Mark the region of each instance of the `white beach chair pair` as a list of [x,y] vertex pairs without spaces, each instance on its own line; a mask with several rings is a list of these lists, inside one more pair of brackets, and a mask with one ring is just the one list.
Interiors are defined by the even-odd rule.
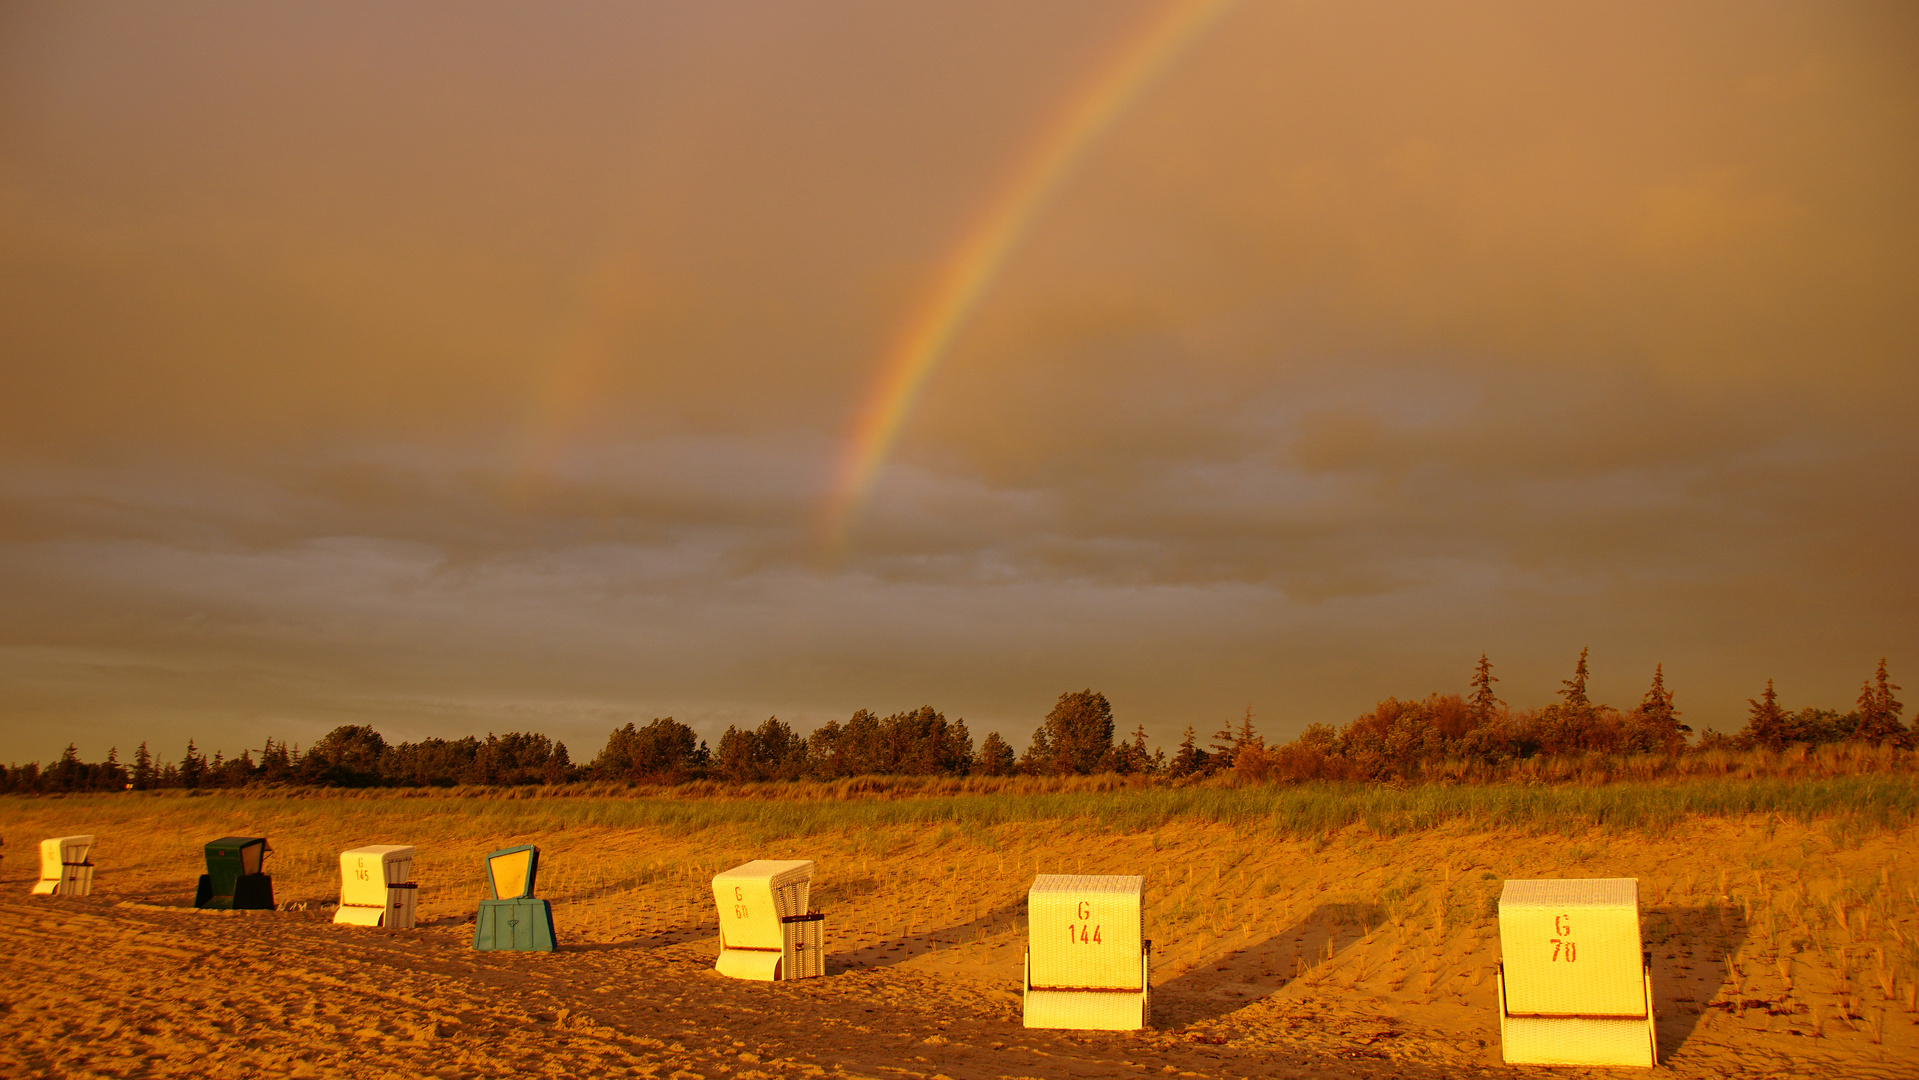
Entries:
[[90,894],[94,867],[88,857],[95,842],[95,835],[75,835],[47,839],[41,842],[41,875],[32,889],[32,895],[85,896]]
[[416,850],[413,846],[391,845],[371,845],[348,850],[341,853],[342,891],[340,905],[332,921],[337,924],[385,927],[389,929],[410,929],[415,926],[417,909],[417,884],[409,880]]
[[[1503,956],[1498,982],[1503,1057],[1510,1064],[1653,1067],[1657,1060],[1649,955],[1642,953],[1636,879],[1507,881],[1498,908]],[[1142,938],[1143,877],[1040,875],[1028,895],[1029,943],[1024,966],[1024,1024],[1030,1028],[1132,1030],[1148,1026],[1151,1009],[1151,942]]]
[[[1041,875],[1029,894],[1031,940],[1025,965],[1025,1022],[1028,1027],[1128,1030],[1145,1027],[1150,1013],[1150,943],[1142,938],[1143,877]],[[823,976],[823,914],[808,911],[813,862],[757,860],[716,875],[712,882],[722,948],[715,969],[731,977],[764,982]]]

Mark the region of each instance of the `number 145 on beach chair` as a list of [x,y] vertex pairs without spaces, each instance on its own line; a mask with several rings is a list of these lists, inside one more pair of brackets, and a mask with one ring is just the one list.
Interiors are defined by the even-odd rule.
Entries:
[[346,850],[341,856],[342,886],[341,902],[334,919],[334,923],[384,927],[388,929],[409,929],[415,926],[417,886],[409,880],[416,850],[413,846],[375,845]]

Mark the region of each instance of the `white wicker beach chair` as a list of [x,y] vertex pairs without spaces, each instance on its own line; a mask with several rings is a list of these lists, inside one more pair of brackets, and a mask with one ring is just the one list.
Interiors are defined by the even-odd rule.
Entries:
[[1508,880],[1498,904],[1502,958],[1498,980],[1502,1047],[1507,1064],[1653,1067],[1657,1060],[1649,956],[1642,951],[1636,879],[1575,879],[1567,880]]
[[413,846],[371,845],[344,851],[341,856],[342,887],[341,902],[333,921],[338,924],[386,927],[390,929],[410,929],[415,925],[417,885],[410,880],[411,867],[417,851]]
[[810,912],[807,908],[814,862],[757,860],[716,875],[712,882],[719,924],[721,950],[715,969],[730,977],[760,981],[789,980],[823,975],[823,914]]
[[1131,1030],[1147,1027],[1150,1019],[1150,941],[1143,939],[1143,876],[1038,875],[1028,895],[1029,942],[1023,972],[1024,1026],[1031,1028]]
[[92,835],[75,835],[44,840],[41,845],[41,865],[40,878],[31,891],[35,895],[85,896],[90,894],[94,866],[88,858],[96,837]]

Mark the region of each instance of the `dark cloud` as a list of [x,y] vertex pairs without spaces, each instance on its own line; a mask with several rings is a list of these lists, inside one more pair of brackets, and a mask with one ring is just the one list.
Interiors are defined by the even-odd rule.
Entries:
[[1161,740],[1254,709],[1274,733],[1351,716],[1380,695],[1459,689],[1484,648],[1515,703],[1539,703],[1590,644],[1600,696],[1630,702],[1662,661],[1691,721],[1730,726],[1769,675],[1793,703],[1845,704],[1879,655],[1913,659],[1919,327],[1919,35],[1906,8],[1847,5],[1344,7],[1244,5],[1168,70],[1056,191],[948,352],[841,552],[822,551],[817,520],[847,428],[916,299],[1076,86],[1154,8],[983,6],[951,11],[856,5],[423,9],[8,10],[0,42],[0,349],[0,707],[22,758],[198,735],[227,749],[369,721],[396,737],[538,727],[589,753],[612,724],[671,713],[702,727],[931,704],[1022,741],[1060,690],[1096,684]]

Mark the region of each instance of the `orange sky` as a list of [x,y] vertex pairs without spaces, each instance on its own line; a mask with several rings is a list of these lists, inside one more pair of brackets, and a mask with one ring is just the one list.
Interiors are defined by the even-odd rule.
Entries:
[[1539,706],[1589,644],[1598,699],[1630,706],[1661,661],[1688,721],[1734,728],[1769,676],[1787,704],[1846,708],[1880,656],[1919,686],[1919,570],[1919,20],[1902,4],[1380,5],[1243,1],[1165,57],[1051,178],[945,341],[835,549],[820,523],[887,365],[956,264],[1085,100],[1170,11],[1163,2],[1053,4],[29,6],[0,9],[0,711],[11,761],[151,742],[163,753],[311,740],[337,723],[372,722],[392,739],[536,728],[591,757],[612,725],[671,713],[707,735],[775,713],[799,725],[929,703],[1022,745],[1060,691],[1094,686],[1163,743],[1253,710],[1268,735],[1350,718],[1381,696],[1460,690],[1484,649],[1514,705]]

